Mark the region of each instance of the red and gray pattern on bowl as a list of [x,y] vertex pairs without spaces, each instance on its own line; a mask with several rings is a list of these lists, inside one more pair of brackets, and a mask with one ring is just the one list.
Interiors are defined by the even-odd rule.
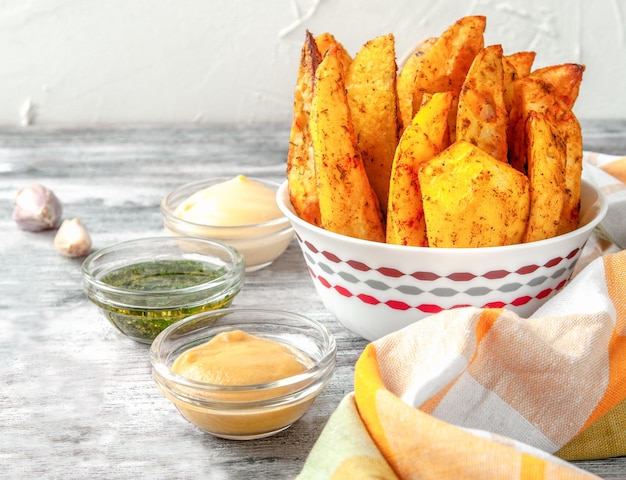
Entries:
[[[564,257],[555,257],[541,265],[529,263],[513,271],[501,270],[494,270],[483,272],[457,272],[446,274],[416,270],[401,271],[394,268],[373,268],[358,260],[343,259],[330,252],[318,249],[314,244],[295,235],[301,247],[309,272],[316,283],[345,297],[353,297],[368,305],[383,305],[394,310],[403,310],[416,309],[429,315],[447,309],[469,306],[480,306],[486,308],[522,307],[533,300],[543,300],[562,288],[569,279],[581,250],[576,248]],[[493,300],[481,305],[467,299],[487,297],[494,293],[499,300]],[[532,296],[522,294],[515,297],[515,292],[530,285],[537,294]],[[406,277],[419,280],[420,284],[431,288],[422,288],[410,284],[411,280]],[[437,286],[437,280],[446,279],[447,286]],[[363,273],[373,274],[369,279],[363,280]],[[539,286],[545,284],[545,289],[537,290]],[[507,277],[511,278],[510,282],[503,283]],[[384,299],[378,293],[386,292]],[[491,285],[490,281],[498,280]]]

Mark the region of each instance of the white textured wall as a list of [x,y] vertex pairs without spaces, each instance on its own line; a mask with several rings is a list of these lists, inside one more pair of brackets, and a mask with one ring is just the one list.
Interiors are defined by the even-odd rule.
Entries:
[[437,35],[460,16],[475,14],[487,15],[486,43],[502,43],[506,53],[531,49],[537,51],[536,66],[573,61],[587,65],[576,112],[580,118],[626,118],[626,47],[625,30],[626,0],[473,0],[99,0],[0,0],[0,124],[34,123],[41,124],[69,123],[92,124],[127,122],[285,122],[291,119],[292,96],[300,50],[306,27],[315,34],[330,30],[353,54],[370,38],[391,32],[395,34],[399,61],[420,38]]

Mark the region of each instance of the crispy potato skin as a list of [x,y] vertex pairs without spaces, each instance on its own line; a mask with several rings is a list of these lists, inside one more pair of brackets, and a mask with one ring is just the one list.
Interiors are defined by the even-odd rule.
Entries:
[[528,176],[530,183],[530,213],[527,227],[523,241],[528,242],[542,240],[556,236],[558,232],[565,198],[565,166],[566,146],[564,140],[542,113],[531,111],[526,122],[526,136],[528,156]]
[[413,105],[413,93],[415,89],[415,85],[417,73],[420,69],[426,53],[435,43],[438,38],[432,37],[425,40],[418,45],[408,58],[398,73],[396,85],[398,104],[400,131],[404,131],[411,123],[414,116]]
[[554,86],[554,92],[567,107],[572,109],[579,94],[579,91],[585,69],[584,65],[572,63],[564,63],[566,64],[553,65],[534,70],[530,74],[532,77],[541,79]]
[[455,95],[455,100],[449,115],[450,132],[452,141],[454,140],[456,121],[456,101],[467,73],[476,55],[484,46],[484,32],[486,25],[486,18],[482,16],[467,16],[458,20],[444,31],[437,39],[433,46],[426,52],[420,68],[416,76],[413,97],[413,115],[422,107],[424,95],[439,92],[452,91]]
[[321,225],[319,205],[316,183],[316,175],[309,126],[310,111],[313,96],[315,72],[321,60],[321,56],[319,52],[313,35],[307,30],[302,51],[294,95],[293,118],[291,127],[289,145],[287,157],[287,175],[290,199],[295,211],[299,217],[317,226]]
[[528,178],[530,182],[530,213],[523,242],[533,242],[556,236],[558,231],[565,198],[565,164],[566,146],[564,140],[542,113],[531,111],[526,122],[526,136],[528,156]]
[[501,45],[493,45],[485,48],[478,53],[471,66],[459,95],[456,124],[456,139],[469,141],[499,160],[508,163],[507,149],[507,135],[508,115],[504,99],[504,88],[502,58],[503,52]]
[[577,118],[571,113],[563,118],[556,127],[564,137],[566,142],[565,191],[565,198],[557,235],[568,233],[578,228],[580,220],[580,212],[582,167],[583,151],[581,127]]
[[517,78],[522,78],[529,75],[532,69],[532,66],[536,57],[536,52],[532,51],[520,51],[512,54],[506,55],[503,58],[511,67],[514,71]]
[[502,57],[503,70],[504,98],[507,112],[510,112],[513,94],[513,82],[519,78],[523,78],[529,75],[537,52],[527,51],[523,51],[504,56]]
[[515,168],[524,173],[528,173],[528,165],[526,131],[526,121],[531,111],[539,112],[544,115],[564,142],[566,151],[565,162],[565,197],[557,234],[564,234],[578,228],[580,212],[580,188],[582,172],[582,161],[583,151],[581,126],[573,112],[559,97],[555,92],[555,87],[543,80],[530,75],[514,82],[514,96],[509,119],[508,135],[509,149],[509,161]]
[[315,37],[316,43],[322,59],[331,48],[336,48],[343,67],[344,72],[346,75],[352,62],[352,58],[346,49],[333,35],[328,32],[325,32]]
[[400,245],[428,246],[421,190],[418,177],[419,165],[437,155],[449,145],[448,114],[452,104],[453,92],[434,93],[429,101],[421,108],[403,134],[396,150],[391,177],[386,227],[386,242]]
[[469,142],[457,141],[437,156],[421,164],[419,170],[419,180],[421,186],[429,247],[442,247],[470,248],[507,245],[521,243],[528,220],[530,204],[529,182],[527,177],[507,164],[496,159]]
[[395,57],[395,40],[393,34],[378,37],[366,43],[356,55],[350,66],[346,80],[347,98],[360,152],[370,183],[376,194],[384,216],[386,212],[391,170],[395,151],[398,141],[398,121],[396,87],[397,67]]
[[357,143],[347,99],[343,69],[337,48],[331,48],[318,67],[315,78],[316,85],[311,106],[310,127],[314,156],[322,227],[330,231],[361,239],[384,242],[385,238],[381,212],[376,195],[370,185]]

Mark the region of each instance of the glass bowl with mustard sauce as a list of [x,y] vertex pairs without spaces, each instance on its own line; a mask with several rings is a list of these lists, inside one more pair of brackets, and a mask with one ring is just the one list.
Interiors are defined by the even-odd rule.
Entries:
[[281,310],[246,307],[231,307],[217,311],[200,313],[168,327],[156,338],[151,347],[150,356],[154,380],[161,393],[173,403],[184,418],[203,431],[218,437],[237,440],[247,440],[270,436],[286,429],[303,416],[331,379],[335,370],[336,342],[331,333],[319,322],[296,313]]
[[245,275],[243,256],[235,249],[218,241],[189,237],[178,237],[165,236],[138,239],[124,242],[101,249],[88,256],[82,264],[83,287],[87,296],[120,332],[137,342],[150,344],[161,331],[188,316],[229,306],[242,287]]
[[264,179],[239,175],[233,177],[218,177],[185,184],[168,193],[161,201],[161,211],[165,230],[172,235],[194,236],[218,240],[232,246],[241,252],[244,258],[246,271],[251,272],[267,267],[286,250],[294,235],[291,224],[278,207],[276,200],[276,193],[280,184]]

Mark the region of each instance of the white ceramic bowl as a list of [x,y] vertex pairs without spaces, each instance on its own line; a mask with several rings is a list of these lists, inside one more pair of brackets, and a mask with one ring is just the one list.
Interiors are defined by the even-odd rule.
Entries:
[[[182,185],[170,192],[162,199],[161,210],[165,230],[171,235],[193,236],[216,240],[225,243],[238,250],[244,256],[246,272],[252,272],[268,266],[286,250],[293,237],[293,230],[287,218],[282,217],[269,221],[255,224],[235,226],[220,226],[195,223],[180,218],[174,213],[177,207],[191,195],[207,187],[229,180],[227,177],[218,177],[194,182]],[[248,178],[275,190],[278,188],[278,184],[264,179],[249,177]]]
[[410,247],[366,241],[330,232],[304,221],[297,216],[289,200],[287,182],[283,183],[277,193],[278,205],[291,222],[316,289],[324,305],[349,331],[368,340],[374,340],[439,311],[465,306],[507,308],[526,318],[567,283],[584,245],[594,229],[605,215],[608,207],[605,198],[593,185],[583,180],[581,195],[581,227],[570,233],[542,241],[510,246],[478,248],[444,248]]

